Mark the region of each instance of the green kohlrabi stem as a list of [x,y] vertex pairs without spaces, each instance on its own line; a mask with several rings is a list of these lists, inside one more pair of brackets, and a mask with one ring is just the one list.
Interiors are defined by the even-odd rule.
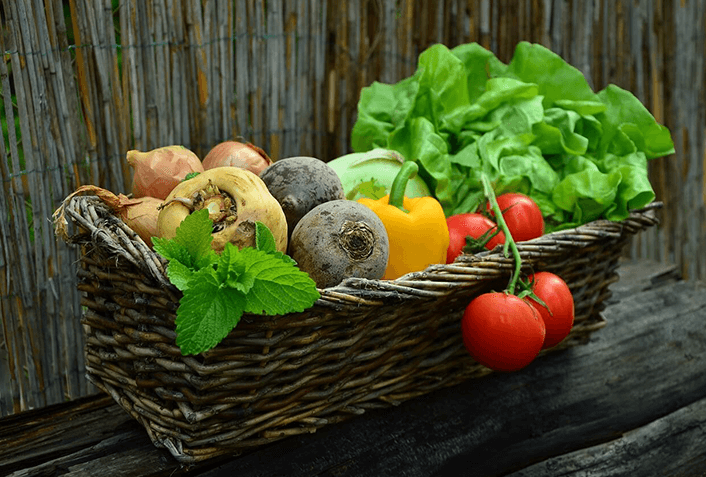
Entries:
[[503,249],[504,255],[508,257],[508,248],[512,250],[513,255],[515,262],[515,269],[507,289],[509,293],[513,294],[520,275],[521,267],[521,258],[515,242],[511,234],[503,217],[502,212],[498,204],[493,190],[489,180],[485,174],[481,174],[481,180],[483,185],[484,193],[490,204],[494,213],[498,225],[505,235],[506,239]]
[[418,169],[418,165],[412,161],[405,161],[402,165],[393,182],[390,191],[388,204],[396,207],[405,212],[407,212],[403,207],[404,195],[408,181],[416,176]]

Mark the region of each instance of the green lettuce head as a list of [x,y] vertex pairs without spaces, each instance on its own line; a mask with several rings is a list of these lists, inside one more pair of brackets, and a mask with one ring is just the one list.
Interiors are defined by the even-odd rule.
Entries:
[[475,42],[450,49],[440,44],[431,46],[419,55],[417,72],[396,84],[374,83],[362,90],[358,108],[358,117],[352,131],[351,142],[354,151],[363,152],[378,148],[396,151],[419,164],[419,175],[442,205],[447,216],[475,210],[484,198],[480,181],[482,172],[495,184],[497,194],[512,190],[529,195],[537,202],[546,218],[548,231],[572,227],[602,217],[612,220],[626,219],[630,209],[643,207],[656,198],[648,178],[647,160],[675,153],[669,129],[658,123],[640,101],[627,91],[611,84],[599,93],[593,92],[582,73],[542,45],[520,42],[509,64],[505,64]]

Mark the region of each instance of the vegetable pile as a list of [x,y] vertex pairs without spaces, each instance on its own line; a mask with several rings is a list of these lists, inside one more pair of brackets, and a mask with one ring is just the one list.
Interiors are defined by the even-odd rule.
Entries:
[[[263,150],[251,144],[227,141],[214,146],[202,163],[196,154],[181,145],[166,146],[149,151],[129,151],[126,158],[133,170],[132,197],[114,193],[93,185],[82,186],[66,198],[64,204],[77,194],[93,194],[130,227],[138,238],[168,261],[167,277],[183,293],[176,314],[176,343],[185,355],[203,353],[216,346],[237,324],[244,313],[277,315],[302,311],[312,306],[320,296],[318,289],[335,286],[347,277],[382,279],[388,263],[389,245],[387,231],[376,214],[360,203],[345,199],[342,183],[335,171],[322,160],[312,157],[290,157],[273,163]],[[54,215],[58,234],[66,220],[61,206]]]
[[[575,318],[572,292],[560,277],[543,271],[521,280],[521,261],[515,243],[533,239],[553,231],[572,228],[599,218],[617,221],[627,219],[630,210],[643,207],[656,198],[648,178],[647,160],[674,153],[671,135],[631,93],[612,84],[595,94],[580,71],[543,46],[520,42],[509,64],[505,64],[475,42],[450,49],[438,43],[421,53],[415,74],[395,84],[374,83],[362,90],[351,142],[355,157],[380,156],[380,150],[418,165],[418,173],[443,209],[449,236],[445,263],[453,263],[459,255],[502,246],[506,257],[512,250],[516,267],[506,290],[480,295],[467,306],[462,322],[464,344],[475,361],[498,371],[515,371],[529,364],[540,350],[558,345],[570,332]],[[339,170],[344,183],[356,176],[346,191],[364,203],[389,193],[388,185],[354,172],[354,166]],[[390,262],[394,259],[397,239],[390,234]],[[407,243],[416,230],[406,236]]]
[[134,169],[133,198],[85,185],[74,193],[95,193],[150,246],[168,260],[167,277],[183,293],[176,318],[177,344],[184,354],[198,354],[213,348],[236,326],[243,313],[282,314],[306,310],[321,296],[317,288],[333,287],[347,278],[395,279],[435,264],[453,263],[459,256],[501,247],[505,257],[512,253],[516,267],[505,290],[479,295],[467,305],[460,329],[466,349],[477,362],[499,371],[515,371],[528,365],[542,349],[554,347],[570,334],[575,316],[572,292],[562,278],[542,270],[524,278],[516,243],[534,239],[552,231],[574,227],[600,217],[623,221],[631,209],[643,207],[655,198],[647,174],[647,160],[675,152],[670,135],[631,93],[612,85],[594,94],[581,73],[546,48],[522,42],[507,66],[478,44],[461,45],[451,50],[438,44],[421,53],[416,74],[393,85],[374,83],[362,91],[351,139],[355,152],[329,161],[303,155],[272,161],[260,147],[229,140],[215,146],[203,161],[183,146],[170,146],[146,152],[130,151],[127,157]]

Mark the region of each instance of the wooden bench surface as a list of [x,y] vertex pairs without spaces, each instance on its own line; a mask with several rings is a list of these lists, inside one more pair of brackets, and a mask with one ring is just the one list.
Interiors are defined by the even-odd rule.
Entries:
[[609,325],[593,334],[589,344],[538,358],[524,370],[509,374],[494,374],[413,399],[391,409],[370,412],[343,423],[325,427],[314,434],[292,437],[237,456],[205,462],[191,468],[181,467],[165,450],[154,448],[143,428],[105,395],[101,394],[0,419],[0,476],[164,476],[197,475],[201,477],[230,476],[425,476],[472,475],[553,476],[557,475],[706,476],[706,284],[680,281],[674,267],[643,261],[623,263],[605,316]]

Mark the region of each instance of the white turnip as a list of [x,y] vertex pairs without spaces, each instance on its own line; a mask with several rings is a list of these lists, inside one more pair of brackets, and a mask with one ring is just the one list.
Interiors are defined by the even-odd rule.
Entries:
[[287,224],[285,216],[278,202],[269,192],[263,181],[255,173],[236,167],[222,167],[208,170],[177,185],[168,196],[158,217],[158,235],[163,238],[173,238],[183,219],[196,210],[208,209],[210,218],[213,222],[213,240],[211,247],[217,252],[221,253],[229,241],[239,248],[255,246],[255,223],[259,221],[268,227],[274,236],[277,250],[284,253],[287,249]]

